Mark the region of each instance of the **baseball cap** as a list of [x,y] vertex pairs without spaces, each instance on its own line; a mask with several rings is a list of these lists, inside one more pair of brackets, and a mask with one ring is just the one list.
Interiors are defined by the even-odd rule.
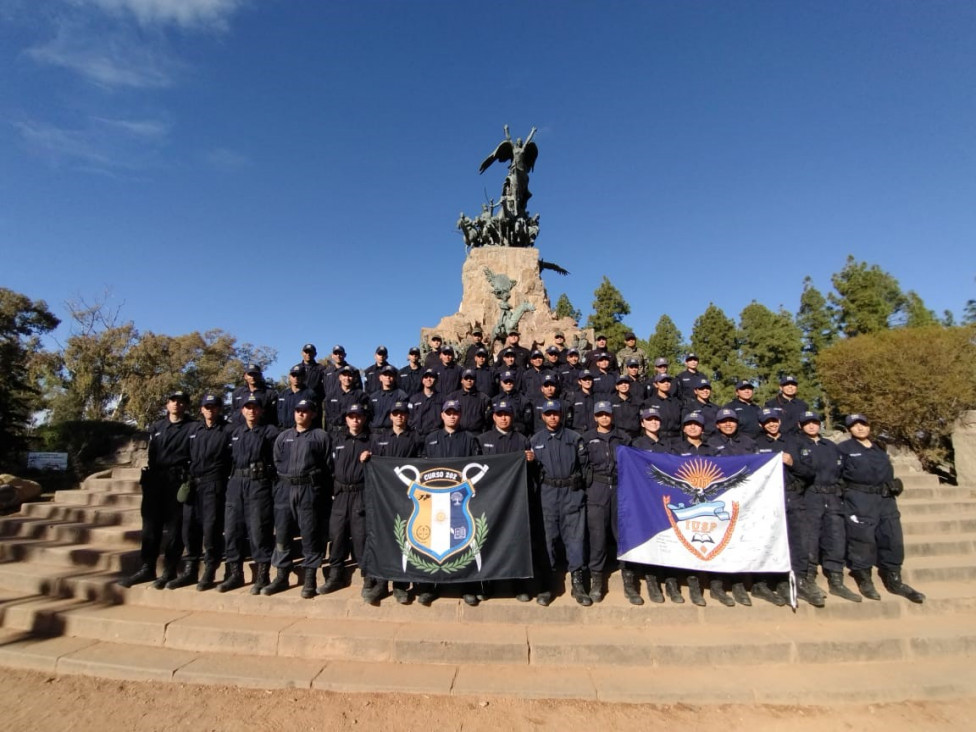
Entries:
[[729,408],[724,408],[717,411],[715,421],[718,422],[731,419],[737,421],[739,420],[738,415],[733,409]]
[[446,412],[450,410],[460,411],[460,402],[457,400],[448,400],[444,402],[442,407],[442,411]]
[[866,425],[870,425],[870,422],[866,416],[860,413],[853,413],[855,414],[848,415],[845,419],[845,426],[849,428],[853,425],[858,423],[862,423]]
[[594,415],[603,413],[608,414],[612,414],[612,406],[610,402],[606,401],[600,401],[595,403],[594,408]]
[[689,423],[695,423],[704,426],[705,422],[703,416],[700,412],[695,411],[687,414],[683,417],[682,421],[682,425]]
[[763,408],[759,413],[758,420],[761,424],[771,420],[781,420],[780,410],[773,408]]
[[652,418],[661,419],[660,410],[656,407],[645,407],[640,410],[640,417],[642,420]]

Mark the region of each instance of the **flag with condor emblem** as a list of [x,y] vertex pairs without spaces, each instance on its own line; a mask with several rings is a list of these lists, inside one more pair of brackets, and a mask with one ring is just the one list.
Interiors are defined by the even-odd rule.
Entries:
[[523,452],[513,454],[444,459],[372,457],[366,464],[365,504],[366,508],[366,544],[362,565],[368,575],[388,580],[445,583],[532,577],[526,462]]
[[789,572],[791,568],[787,536],[782,462],[779,454],[718,457],[681,457],[622,447],[617,450],[619,478],[618,493],[619,559],[632,562],[715,572]]

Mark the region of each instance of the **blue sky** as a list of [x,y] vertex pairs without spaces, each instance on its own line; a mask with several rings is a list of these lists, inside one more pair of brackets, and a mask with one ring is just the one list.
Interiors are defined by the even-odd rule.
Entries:
[[795,311],[806,274],[825,292],[848,254],[881,265],[940,314],[976,296],[976,4],[963,2],[490,2],[249,0],[0,0],[0,284],[45,301],[63,318],[69,297],[98,298],[105,289],[139,329],[174,334],[216,328],[280,351],[273,375],[283,373],[309,339],[323,352],[342,342],[356,365],[369,365],[376,344],[386,344],[399,365],[420,331],[458,308],[464,248],[454,225],[460,211],[475,215],[487,195],[497,198],[505,169],[497,165],[480,177],[477,166],[501,138],[503,124],[522,137],[535,125],[540,153],[531,182],[531,211],[541,215],[540,254],[573,272],[568,279],[546,273],[550,298],[565,292],[585,314],[605,273],[633,307],[626,322],[645,338],[665,311],[686,335],[711,300],[734,318],[752,300]]

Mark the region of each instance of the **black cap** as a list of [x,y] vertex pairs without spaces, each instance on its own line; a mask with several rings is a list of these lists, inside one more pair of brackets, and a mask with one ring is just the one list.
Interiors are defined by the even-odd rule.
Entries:
[[338,344],[333,347],[332,352],[334,354],[341,354],[345,356],[346,352],[343,346]]
[[290,369],[289,374],[291,376],[301,377],[305,375],[305,368],[301,365],[295,365]]
[[391,413],[398,412],[405,413],[409,413],[409,403],[405,401],[396,401],[393,405],[390,410]]
[[375,353],[375,354],[384,356],[388,355],[388,351],[386,347],[382,345],[381,345],[376,348]]
[[314,355],[318,352],[314,344],[310,343],[306,343],[303,347],[301,351],[310,353]]
[[184,391],[180,390],[175,390],[170,392],[167,396],[167,400],[178,401],[185,403],[189,403],[189,397]]
[[624,336],[624,340],[636,340],[636,336],[635,333],[631,332],[627,332]]
[[261,367],[256,364],[250,363],[245,366],[244,373],[247,374],[256,374],[261,375],[262,371]]
[[421,353],[420,349],[417,347],[411,347],[408,351],[408,355],[418,355],[418,357]]
[[396,375],[397,373],[396,369],[390,364],[386,364],[377,372],[381,375]]
[[214,406],[223,404],[222,400],[216,395],[212,394],[206,394],[201,401],[201,406]]

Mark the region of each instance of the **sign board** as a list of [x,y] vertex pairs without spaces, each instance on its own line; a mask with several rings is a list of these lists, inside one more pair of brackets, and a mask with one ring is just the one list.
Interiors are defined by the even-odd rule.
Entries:
[[28,452],[27,468],[33,470],[48,470],[65,471],[68,467],[68,453],[64,452]]

